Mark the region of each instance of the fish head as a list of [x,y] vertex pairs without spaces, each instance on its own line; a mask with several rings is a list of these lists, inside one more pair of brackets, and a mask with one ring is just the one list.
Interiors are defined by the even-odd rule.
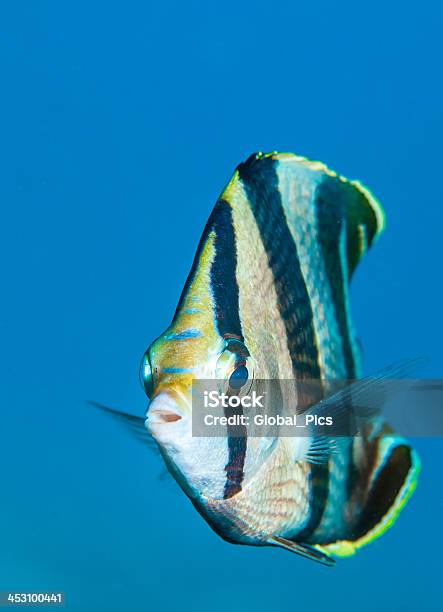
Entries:
[[[240,394],[251,390],[255,378],[266,378],[262,367],[268,363],[250,331],[244,333],[239,312],[239,292],[236,280],[235,242],[230,206],[222,202],[215,207],[201,240],[194,263],[171,325],[147,350],[142,360],[141,379],[150,402],[147,414],[146,426],[156,441],[169,470],[190,497],[205,496],[212,499],[221,499],[234,495],[254,475],[272,446],[272,440],[232,440],[228,428],[225,436],[205,437],[192,435],[194,381],[211,381]],[[257,325],[257,334],[264,331]],[[248,325],[248,330],[253,329],[253,325]]]
[[[193,399],[196,393],[195,382],[199,380],[200,406],[201,411],[201,389],[206,388],[218,388],[221,393],[232,392],[240,396],[250,391],[254,382],[254,361],[243,341],[233,338],[224,339],[220,337],[204,350],[198,350],[197,345],[192,352],[191,341],[177,340],[178,347],[173,350],[176,363],[185,365],[170,366],[170,336],[173,332],[169,331],[153,343],[142,359],[141,378],[147,394],[151,398],[147,414],[146,426],[158,445],[169,470],[187,494],[194,498],[203,496],[210,499],[224,499],[241,490],[240,481],[244,485],[258,469],[271,445],[261,440],[232,437],[228,427],[212,437],[193,435]],[[188,362],[193,352],[193,363]]]

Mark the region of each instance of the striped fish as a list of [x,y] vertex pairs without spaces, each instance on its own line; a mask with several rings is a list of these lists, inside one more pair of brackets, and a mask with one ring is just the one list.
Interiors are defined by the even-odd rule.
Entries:
[[324,380],[353,379],[361,377],[360,355],[350,316],[348,286],[355,267],[383,230],[384,214],[376,199],[358,182],[346,180],[320,163],[287,153],[255,154],[239,165],[210,215],[171,325],[146,351],[142,364],[142,380],[150,402],[146,424],[159,447],[168,468],[203,517],[221,537],[233,543],[277,546],[326,564],[334,564],[333,557],[346,557],[381,534],[392,524],[415,487],[419,466],[417,455],[405,440],[393,433],[380,416],[373,418],[359,437],[337,438],[333,452],[326,454],[314,436],[301,444],[299,438],[249,438],[245,435],[214,438],[192,437],[192,386],[194,379],[213,379],[220,375],[254,385],[254,379]]

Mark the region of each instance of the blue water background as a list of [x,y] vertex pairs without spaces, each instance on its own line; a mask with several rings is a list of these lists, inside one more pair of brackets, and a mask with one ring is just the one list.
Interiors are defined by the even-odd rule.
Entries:
[[173,2],[13,1],[0,8],[1,139],[0,152],[1,259],[0,358],[1,386],[0,589],[33,590],[65,590],[68,610],[104,611],[303,610],[442,610],[441,552],[443,510],[441,440],[417,440],[424,468],[417,493],[391,532],[332,571],[278,550],[232,546],[217,538],[173,482],[161,478],[162,461],[126,435],[123,429],[84,404],[90,398],[142,415],[147,404],[138,382],[138,360],[146,347],[169,323],[211,207],[237,164],[255,150],[290,150],[325,162],[344,175],[367,183],[385,206],[388,222],[386,233],[358,269],[352,289],[352,312],[364,349],[365,373],[406,356],[426,355],[431,361],[423,375],[442,377],[442,153],[443,147],[442,8],[439,2]]

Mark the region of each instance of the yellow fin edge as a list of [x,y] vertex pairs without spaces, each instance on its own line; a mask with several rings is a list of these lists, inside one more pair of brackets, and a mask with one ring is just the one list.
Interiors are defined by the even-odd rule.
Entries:
[[343,540],[325,545],[315,545],[314,547],[322,552],[343,558],[352,556],[362,547],[374,541],[381,536],[394,524],[403,508],[416,488],[418,476],[421,468],[419,457],[412,449],[412,466],[407,478],[394,503],[388,512],[376,526],[361,538],[355,541]]
[[350,180],[332,170],[323,162],[311,160],[308,158],[288,152],[281,152],[274,151],[266,153],[258,152],[257,159],[264,158],[272,158],[281,161],[295,161],[304,165],[312,170],[322,172],[343,182],[351,185],[357,189],[365,198],[374,212],[377,223],[377,229],[373,239],[374,242],[384,230],[386,226],[386,217],[382,206],[377,198],[373,194],[364,184],[357,180]]

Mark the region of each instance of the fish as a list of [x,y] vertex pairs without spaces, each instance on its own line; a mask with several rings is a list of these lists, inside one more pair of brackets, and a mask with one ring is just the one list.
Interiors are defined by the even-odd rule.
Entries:
[[149,402],[146,419],[139,417],[140,430],[146,428],[157,444],[167,468],[202,517],[220,537],[233,544],[276,547],[329,566],[378,538],[393,524],[415,488],[421,464],[412,445],[388,426],[378,408],[367,416],[358,435],[345,435],[330,441],[313,428],[307,437],[253,437],[226,429],[226,435],[217,437],[193,436],[193,386],[197,380],[223,380],[234,395],[247,386],[249,392],[259,380],[319,381],[320,396],[308,398],[309,413],[316,414],[352,405],[348,386],[330,395],[322,381],[337,380],[356,381],[351,386],[366,406],[380,381],[393,374],[404,374],[403,366],[388,368],[376,377],[362,378],[361,349],[352,323],[349,301],[349,283],[360,261],[377,240],[385,225],[385,215],[379,202],[363,184],[342,177],[323,164],[291,153],[257,153],[239,165],[218,199],[208,219],[170,326],[147,349],[141,362],[141,380]]

